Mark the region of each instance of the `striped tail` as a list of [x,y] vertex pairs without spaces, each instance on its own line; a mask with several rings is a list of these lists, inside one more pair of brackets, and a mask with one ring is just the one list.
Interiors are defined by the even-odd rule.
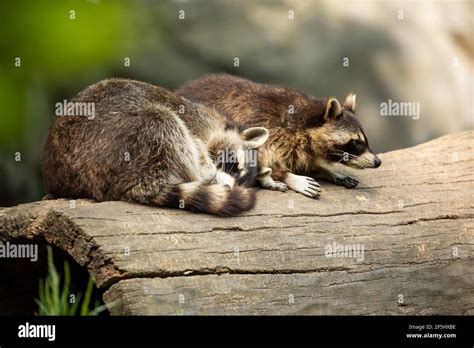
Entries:
[[171,192],[168,193],[164,205],[173,208],[179,208],[193,211],[213,214],[223,216],[230,216],[238,214],[253,208],[255,204],[256,194],[254,189],[241,187],[238,186],[231,188],[229,186],[220,184],[206,185],[199,182],[191,182],[177,185],[172,188]]

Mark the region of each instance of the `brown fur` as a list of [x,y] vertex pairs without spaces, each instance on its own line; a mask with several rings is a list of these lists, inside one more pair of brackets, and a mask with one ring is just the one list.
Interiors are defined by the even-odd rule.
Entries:
[[[336,162],[360,168],[380,166],[380,161],[371,151],[361,125],[354,114],[355,96],[350,94],[342,107],[335,98],[318,99],[305,93],[287,87],[259,84],[242,78],[221,74],[219,75],[208,75],[188,83],[177,90],[177,94],[196,102],[215,107],[217,111],[224,114],[239,125],[263,126],[269,129],[270,136],[265,146],[259,149],[259,159],[262,166],[273,168],[272,178],[276,180],[284,180],[287,172],[305,174],[321,171],[324,177],[330,176],[331,181],[354,188],[354,180],[341,182],[341,175],[334,179],[329,167]],[[356,148],[348,143],[352,139],[362,139]],[[352,155],[346,162],[342,161],[344,151]],[[374,164],[368,163],[365,157],[370,157]]]
[[[70,101],[95,103],[95,118],[90,120],[83,116],[58,116],[52,124],[44,146],[43,165],[44,186],[47,193],[59,197],[77,198],[86,197],[98,200],[121,200],[161,206],[167,206],[223,215],[234,215],[252,208],[255,202],[255,193],[253,189],[235,186],[231,188],[222,184],[208,185],[216,175],[216,166],[209,154],[209,145],[215,152],[220,145],[221,150],[246,146],[242,134],[235,129],[226,130],[227,120],[211,108],[194,104],[160,87],[137,81],[121,79],[108,79],[87,88]],[[130,158],[126,159],[127,152]]]

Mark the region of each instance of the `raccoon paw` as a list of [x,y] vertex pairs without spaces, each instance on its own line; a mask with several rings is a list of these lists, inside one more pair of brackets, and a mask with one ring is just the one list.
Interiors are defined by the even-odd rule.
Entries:
[[279,181],[274,181],[269,174],[271,174],[271,169],[270,171],[258,177],[257,180],[261,187],[266,188],[264,189],[274,190],[278,191],[285,192],[288,190],[288,186],[284,183]]
[[336,184],[343,186],[350,189],[354,188],[360,183],[357,180],[349,176],[345,176],[347,177],[337,178],[336,179]]
[[278,191],[285,192],[288,190],[288,186],[284,183],[279,181],[274,181],[270,189]]
[[319,198],[321,191],[320,186],[313,178],[309,177],[296,175],[289,172],[286,182],[288,184],[289,188],[308,197],[316,199]]

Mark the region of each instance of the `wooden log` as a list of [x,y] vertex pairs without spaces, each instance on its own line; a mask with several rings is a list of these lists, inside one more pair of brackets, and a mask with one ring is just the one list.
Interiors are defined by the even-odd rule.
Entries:
[[0,238],[4,240],[31,239],[43,240],[66,251],[92,274],[98,286],[107,289],[103,297],[106,302],[117,300],[121,302],[119,313],[128,314],[468,314],[474,314],[474,154],[473,149],[474,131],[443,137],[415,147],[379,155],[384,163],[378,170],[350,171],[362,182],[358,188],[351,190],[324,183],[320,200],[313,200],[292,192],[259,191],[256,209],[238,217],[224,218],[118,202],[97,203],[87,200],[57,200],[36,202],[0,210]]

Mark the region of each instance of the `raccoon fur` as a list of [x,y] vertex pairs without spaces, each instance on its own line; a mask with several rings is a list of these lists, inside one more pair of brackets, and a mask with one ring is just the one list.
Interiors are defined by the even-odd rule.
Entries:
[[49,130],[43,149],[43,175],[46,194],[56,197],[79,198],[92,198],[98,201],[119,200],[157,206],[164,206],[220,215],[234,215],[251,209],[255,203],[255,191],[251,187],[260,171],[257,161],[249,161],[250,155],[268,139],[268,131],[262,127],[253,127],[243,131],[228,123],[226,119],[212,108],[192,103],[163,88],[143,82],[123,79],[109,79],[94,84],[78,94],[70,103],[94,103],[95,117],[72,115],[56,117]]
[[264,179],[263,186],[272,189],[284,190],[285,186],[275,181],[282,181],[291,189],[312,198],[318,198],[320,194],[320,187],[313,177],[324,178],[336,184],[351,188],[356,187],[358,183],[356,179],[338,172],[334,167],[335,162],[356,168],[376,168],[381,165],[381,161],[370,148],[368,140],[359,121],[355,115],[355,94],[349,94],[342,105],[337,99],[332,97],[321,100],[300,91],[288,87],[260,84],[241,78],[225,74],[207,75],[188,83],[175,92],[191,101],[213,106],[217,111],[226,115],[234,122],[241,125],[266,127],[270,133],[269,141],[259,150],[259,159],[262,166],[271,168],[272,173]]

